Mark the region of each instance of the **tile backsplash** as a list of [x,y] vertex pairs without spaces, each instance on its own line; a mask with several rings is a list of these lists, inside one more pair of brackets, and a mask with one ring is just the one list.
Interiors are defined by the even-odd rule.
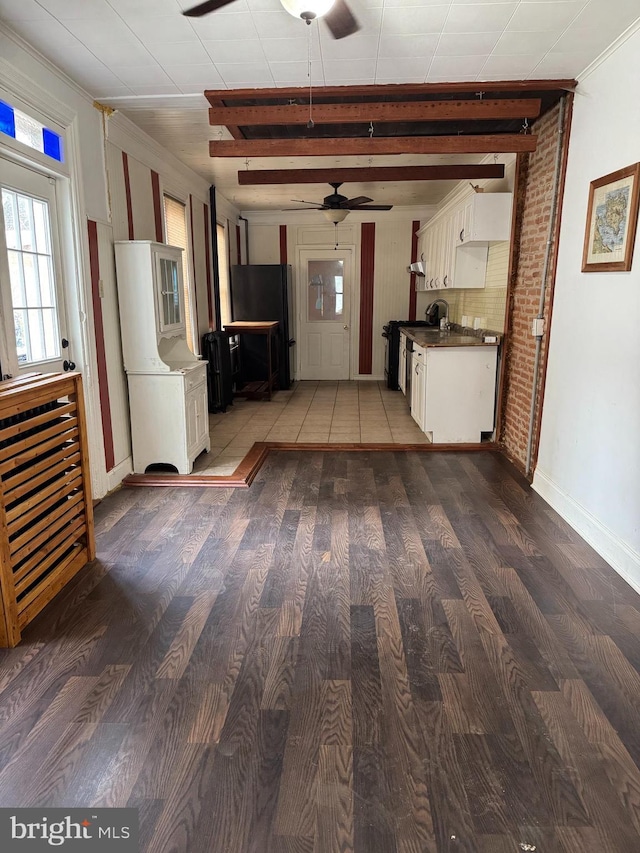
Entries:
[[468,325],[473,328],[475,318],[482,318],[482,327],[503,332],[505,327],[505,319],[509,254],[509,242],[491,243],[489,247],[485,284],[485,288],[469,289],[456,289],[446,292],[445,297],[449,303],[449,315],[452,322],[462,324],[463,315],[468,317]]

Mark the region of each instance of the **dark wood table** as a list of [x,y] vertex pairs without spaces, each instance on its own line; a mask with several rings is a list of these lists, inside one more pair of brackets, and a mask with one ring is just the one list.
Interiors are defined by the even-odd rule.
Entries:
[[278,383],[279,357],[279,348],[275,346],[275,360],[273,356],[274,349],[273,344],[279,329],[279,323],[275,321],[234,321],[224,326],[224,330],[229,336],[236,335],[264,335],[266,340],[267,374],[264,380],[260,380],[249,382],[239,391],[234,395],[254,399],[272,399],[272,394]]

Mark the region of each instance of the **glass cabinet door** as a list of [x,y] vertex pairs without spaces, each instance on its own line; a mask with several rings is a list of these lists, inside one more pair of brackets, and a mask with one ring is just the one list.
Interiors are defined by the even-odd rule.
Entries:
[[158,257],[158,263],[159,279],[157,283],[159,291],[158,303],[160,328],[162,332],[180,327],[183,323],[181,301],[181,293],[178,261],[164,257]]

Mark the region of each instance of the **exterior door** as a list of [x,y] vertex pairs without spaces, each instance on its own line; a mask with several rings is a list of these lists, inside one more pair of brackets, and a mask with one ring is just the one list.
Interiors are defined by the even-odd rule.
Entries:
[[0,306],[3,317],[2,375],[30,372],[57,372],[74,367],[68,347],[56,213],[55,179],[0,158],[0,193],[2,202],[0,214]]
[[300,380],[341,380],[350,378],[350,292],[352,256],[350,250],[301,249],[299,253],[298,286],[300,313],[299,337],[300,351]]

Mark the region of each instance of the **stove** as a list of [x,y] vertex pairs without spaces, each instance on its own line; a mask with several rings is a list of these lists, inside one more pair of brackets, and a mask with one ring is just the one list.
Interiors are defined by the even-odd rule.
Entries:
[[383,330],[382,335],[385,339],[385,380],[388,387],[394,390],[399,390],[398,377],[398,372],[400,360],[400,355],[399,351],[400,343],[400,332],[402,327],[424,327],[437,328],[436,324],[430,323],[424,320],[406,320],[404,321],[392,320],[383,326]]

